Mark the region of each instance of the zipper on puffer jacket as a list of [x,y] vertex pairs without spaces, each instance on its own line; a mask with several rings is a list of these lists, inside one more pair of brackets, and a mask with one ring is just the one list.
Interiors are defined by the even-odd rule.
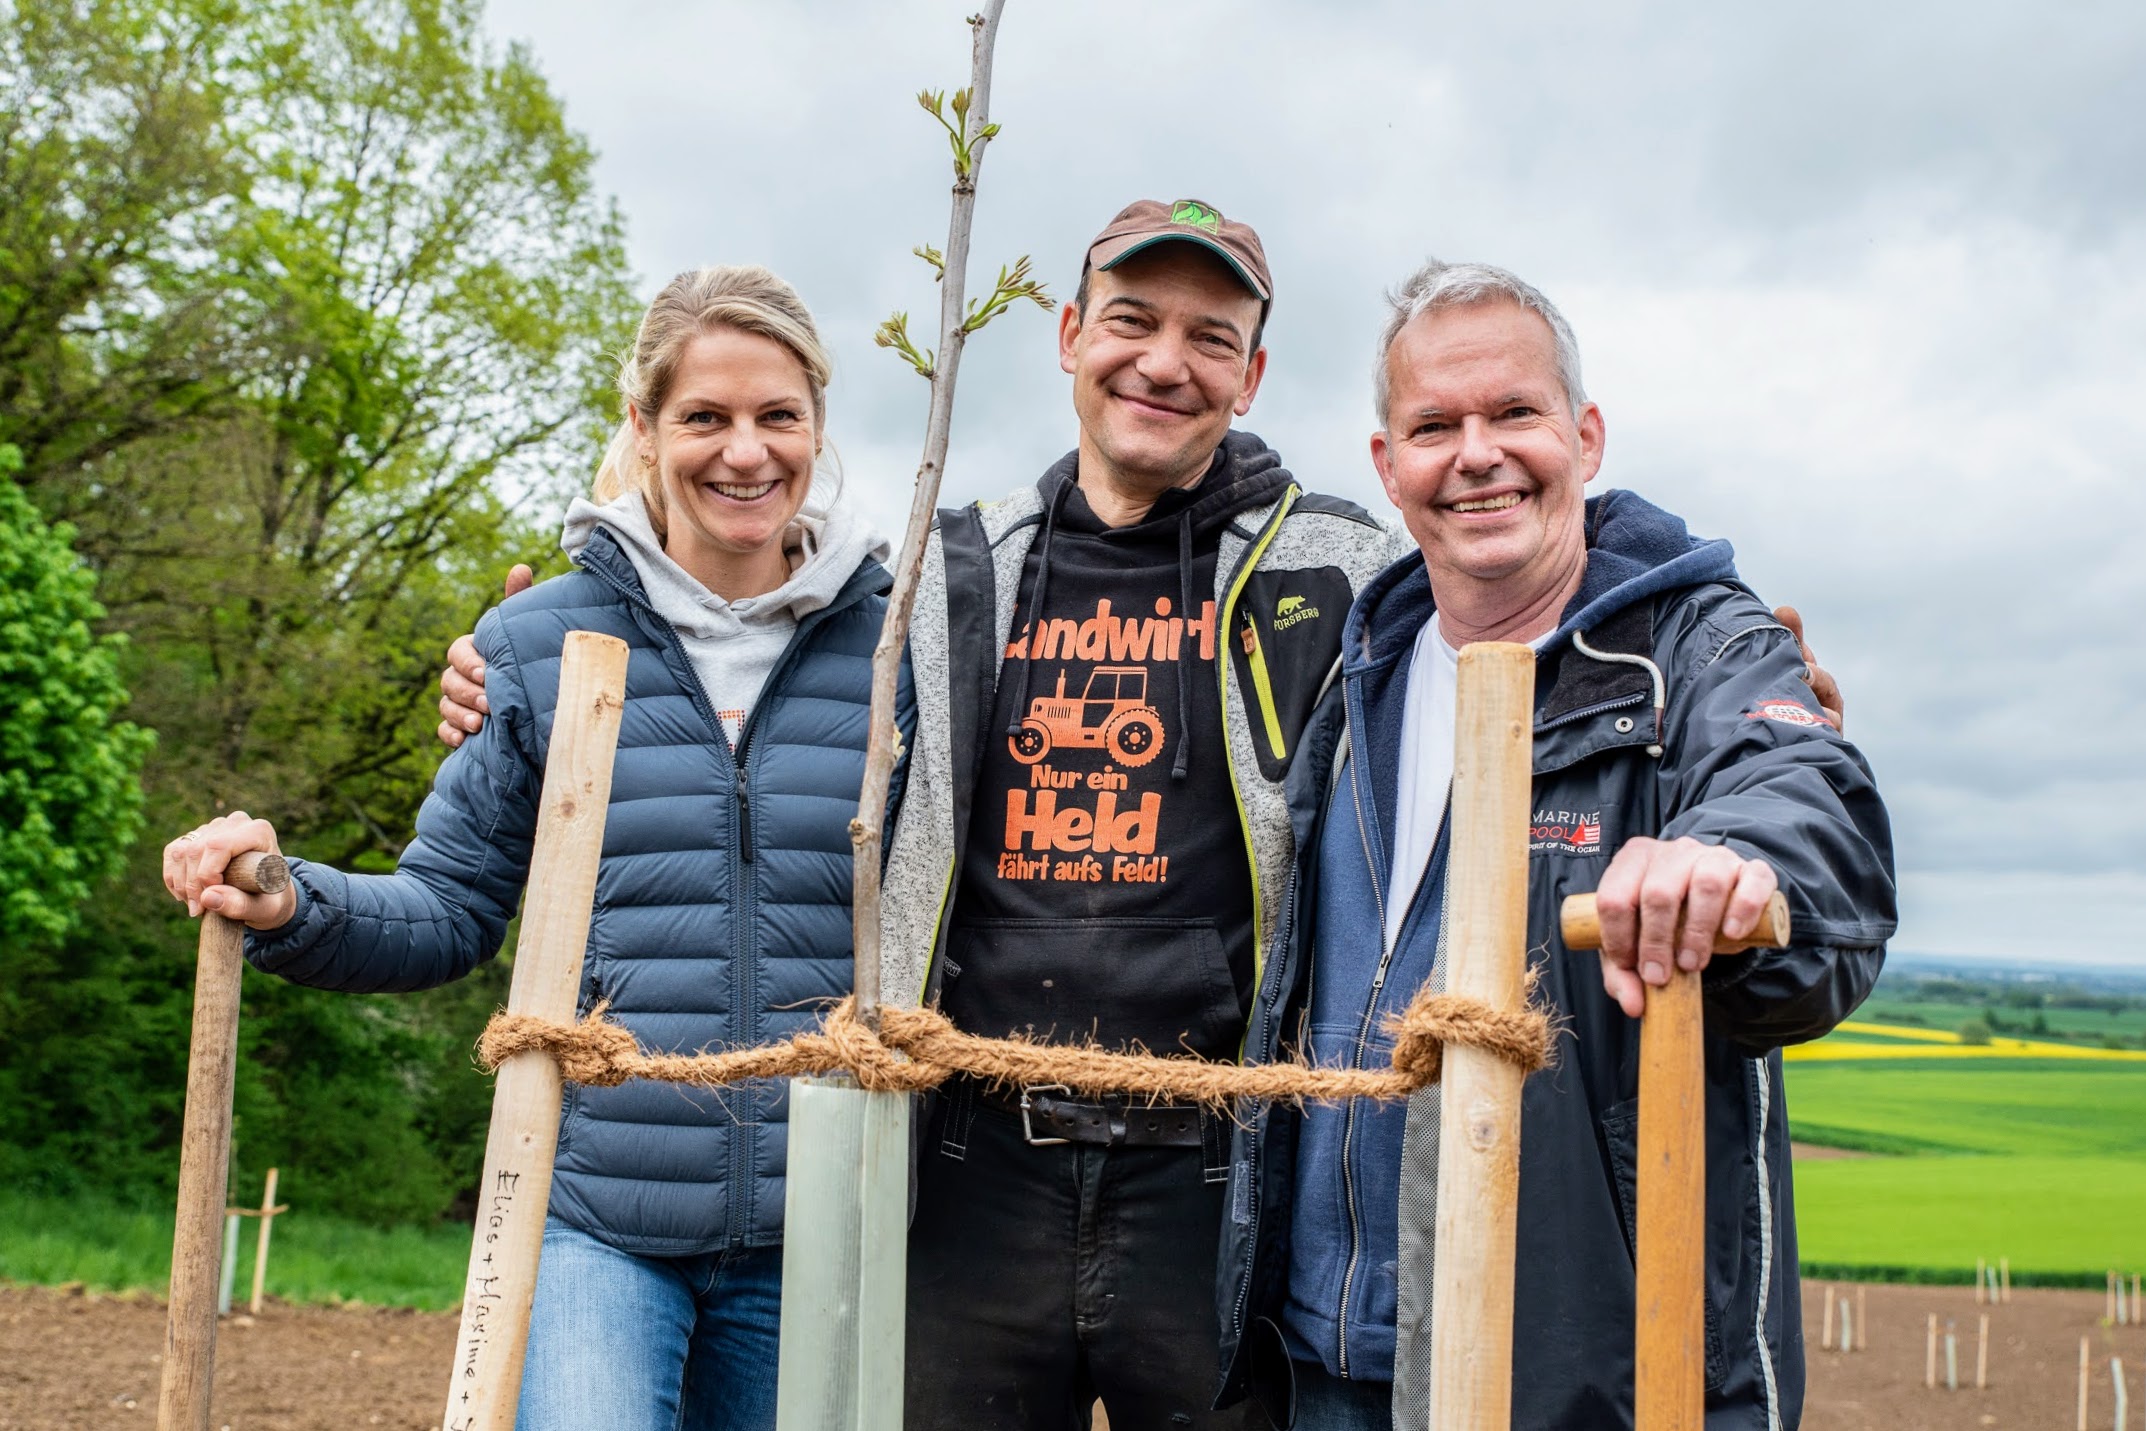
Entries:
[[[740,734],[733,758],[734,797],[737,807],[732,866],[732,991],[734,1035],[740,1047],[759,1042],[761,1034],[756,1007],[757,967],[753,935],[757,917],[754,881],[747,876],[756,854],[751,828],[750,791],[752,742],[761,718],[814,628],[835,611],[848,609],[846,604],[807,614],[769,672]],[[729,1219],[725,1237],[731,1246],[743,1246],[750,1231],[756,1123],[734,1115],[730,1145]],[[600,568],[583,566],[658,623],[684,666],[684,686],[716,739],[727,741],[712,703],[689,659],[675,625],[640,594]],[[745,1089],[740,1095],[750,1116],[752,1092]]]
[[[780,683],[794,663],[811,630],[827,612],[808,614],[771,670],[745,722],[735,750],[736,845],[738,858],[732,861],[732,986],[740,1046],[751,1046],[761,1041],[757,987],[757,882],[750,871],[756,857],[751,808],[752,775],[758,725]],[[733,1123],[731,1143],[730,1242],[741,1247],[752,1230],[752,1213],[756,1190],[754,1175],[756,1145],[760,1135],[753,1089],[739,1090],[744,1116]]]
[[[740,1047],[758,1043],[760,1035],[755,1005],[755,963],[753,945],[756,883],[751,873],[752,851],[749,798],[751,731],[742,729],[736,753],[735,784],[738,817],[734,823],[737,857],[732,862],[732,996]],[[750,1123],[758,1090],[748,1087],[737,1090],[730,1143],[731,1185],[728,1202],[730,1218],[729,1238],[732,1246],[740,1246],[751,1229],[750,1207],[753,1191],[754,1118]],[[763,707],[756,700],[754,715]]]

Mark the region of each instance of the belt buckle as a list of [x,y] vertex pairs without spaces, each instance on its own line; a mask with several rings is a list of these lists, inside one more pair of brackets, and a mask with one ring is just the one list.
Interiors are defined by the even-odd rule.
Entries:
[[1071,1095],[1070,1087],[1060,1083],[1026,1085],[1022,1087],[1019,1103],[1024,1141],[1031,1146],[1047,1146],[1068,1144],[1072,1140],[1060,1137],[1038,1137],[1033,1132],[1031,1122],[1032,1103],[1031,1094],[1042,1092],[1055,1092]]

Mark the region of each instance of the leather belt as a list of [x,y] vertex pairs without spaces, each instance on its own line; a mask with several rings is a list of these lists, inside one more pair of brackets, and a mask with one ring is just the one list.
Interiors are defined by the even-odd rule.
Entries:
[[1020,1114],[1024,1139],[1035,1146],[1075,1143],[1111,1146],[1204,1147],[1203,1114],[1197,1105],[1161,1104],[1150,1107],[1140,1100],[1114,1094],[1092,1101],[1075,1098],[1061,1085],[1030,1085],[1016,1091],[980,1092],[983,1103]]

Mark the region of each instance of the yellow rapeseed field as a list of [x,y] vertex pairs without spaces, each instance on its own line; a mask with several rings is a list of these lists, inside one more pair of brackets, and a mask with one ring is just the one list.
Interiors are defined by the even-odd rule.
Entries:
[[2067,1043],[1992,1036],[1987,1043],[1967,1044],[1957,1032],[1846,1020],[1835,1032],[1849,1037],[1833,1037],[1783,1050],[1783,1059],[1794,1062],[1826,1062],[1860,1060],[1943,1059],[2048,1059],[2146,1063],[2146,1051],[2085,1047]]

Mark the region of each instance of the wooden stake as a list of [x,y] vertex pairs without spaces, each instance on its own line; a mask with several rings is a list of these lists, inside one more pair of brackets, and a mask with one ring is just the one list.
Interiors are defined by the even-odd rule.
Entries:
[[2116,1320],[2116,1273],[2111,1269],[2105,1275],[2105,1320],[2112,1326]]
[[1958,1391],[1957,1364],[1957,1341],[1952,1322],[1948,1319],[1946,1330],[1944,1336],[1944,1347],[1947,1391]]
[[2114,1402],[2113,1425],[2116,1431],[2128,1431],[2126,1424],[2128,1417],[2128,1392],[2121,1358],[2111,1357],[2110,1364]]
[[[222,1225],[227,1181],[245,927],[209,912],[201,918],[167,1319],[158,1410],[158,1431],[202,1431],[209,1426]],[[251,852],[233,858],[221,883],[248,893],[278,893],[289,884],[288,869],[279,857]]]
[[2000,1257],[1999,1262],[2001,1300],[2008,1304],[2011,1300],[2011,1288],[2008,1259]]
[[[628,649],[623,640],[578,630],[567,635],[507,1011],[566,1023],[575,1015],[622,712]],[[498,1071],[457,1348],[451,1369],[444,1425],[448,1431],[513,1431],[527,1335],[557,1143],[562,1081],[556,1062],[533,1050],[509,1058]]]
[[2131,1322],[2135,1325],[2140,1324],[2142,1319],[2141,1274],[2133,1274],[2131,1293]]
[[1978,1391],[1985,1390],[1987,1385],[1987,1371],[1989,1320],[1988,1313],[1983,1313],[1979,1319],[1977,1346],[1975,1384]]
[[1926,1389],[1934,1389],[1936,1384],[1937,1347],[1938,1343],[1937,1315],[1933,1313],[1928,1316],[1927,1326],[1925,1383]]
[[1852,1316],[1848,1299],[1844,1295],[1840,1300],[1841,1333],[1840,1348],[1843,1354],[1854,1351],[1856,1319]]
[[1866,1287],[1858,1285],[1856,1292],[1856,1319],[1857,1335],[1856,1350],[1868,1350],[1868,1331]]
[[1823,1286],[1819,1289],[1822,1306],[1822,1323],[1821,1348],[1830,1350],[1834,1343],[1834,1300],[1829,1286]]
[[2087,1431],[2087,1421],[2089,1406],[2089,1338],[2082,1337],[2080,1343],[2078,1371],[2076,1431]]
[[259,1214],[260,1220],[250,1308],[251,1315],[258,1317],[262,1311],[266,1269],[269,1252],[272,1223],[276,1214],[289,1209],[276,1206],[274,1201],[279,1171],[272,1167],[267,1170],[262,1203]]
[[[1433,1431],[1469,1431],[1509,1425],[1522,1072],[1487,1051],[1449,1048],[1442,1081],[1433,1304]],[[1527,948],[1527,873],[1535,654],[1515,643],[1473,643],[1459,657],[1452,809],[1448,990],[1514,1012],[1523,1007]],[[1678,1232],[1674,1222],[1648,1223],[1647,1182],[1642,1162],[1639,1255],[1647,1267],[1650,1224]]]

